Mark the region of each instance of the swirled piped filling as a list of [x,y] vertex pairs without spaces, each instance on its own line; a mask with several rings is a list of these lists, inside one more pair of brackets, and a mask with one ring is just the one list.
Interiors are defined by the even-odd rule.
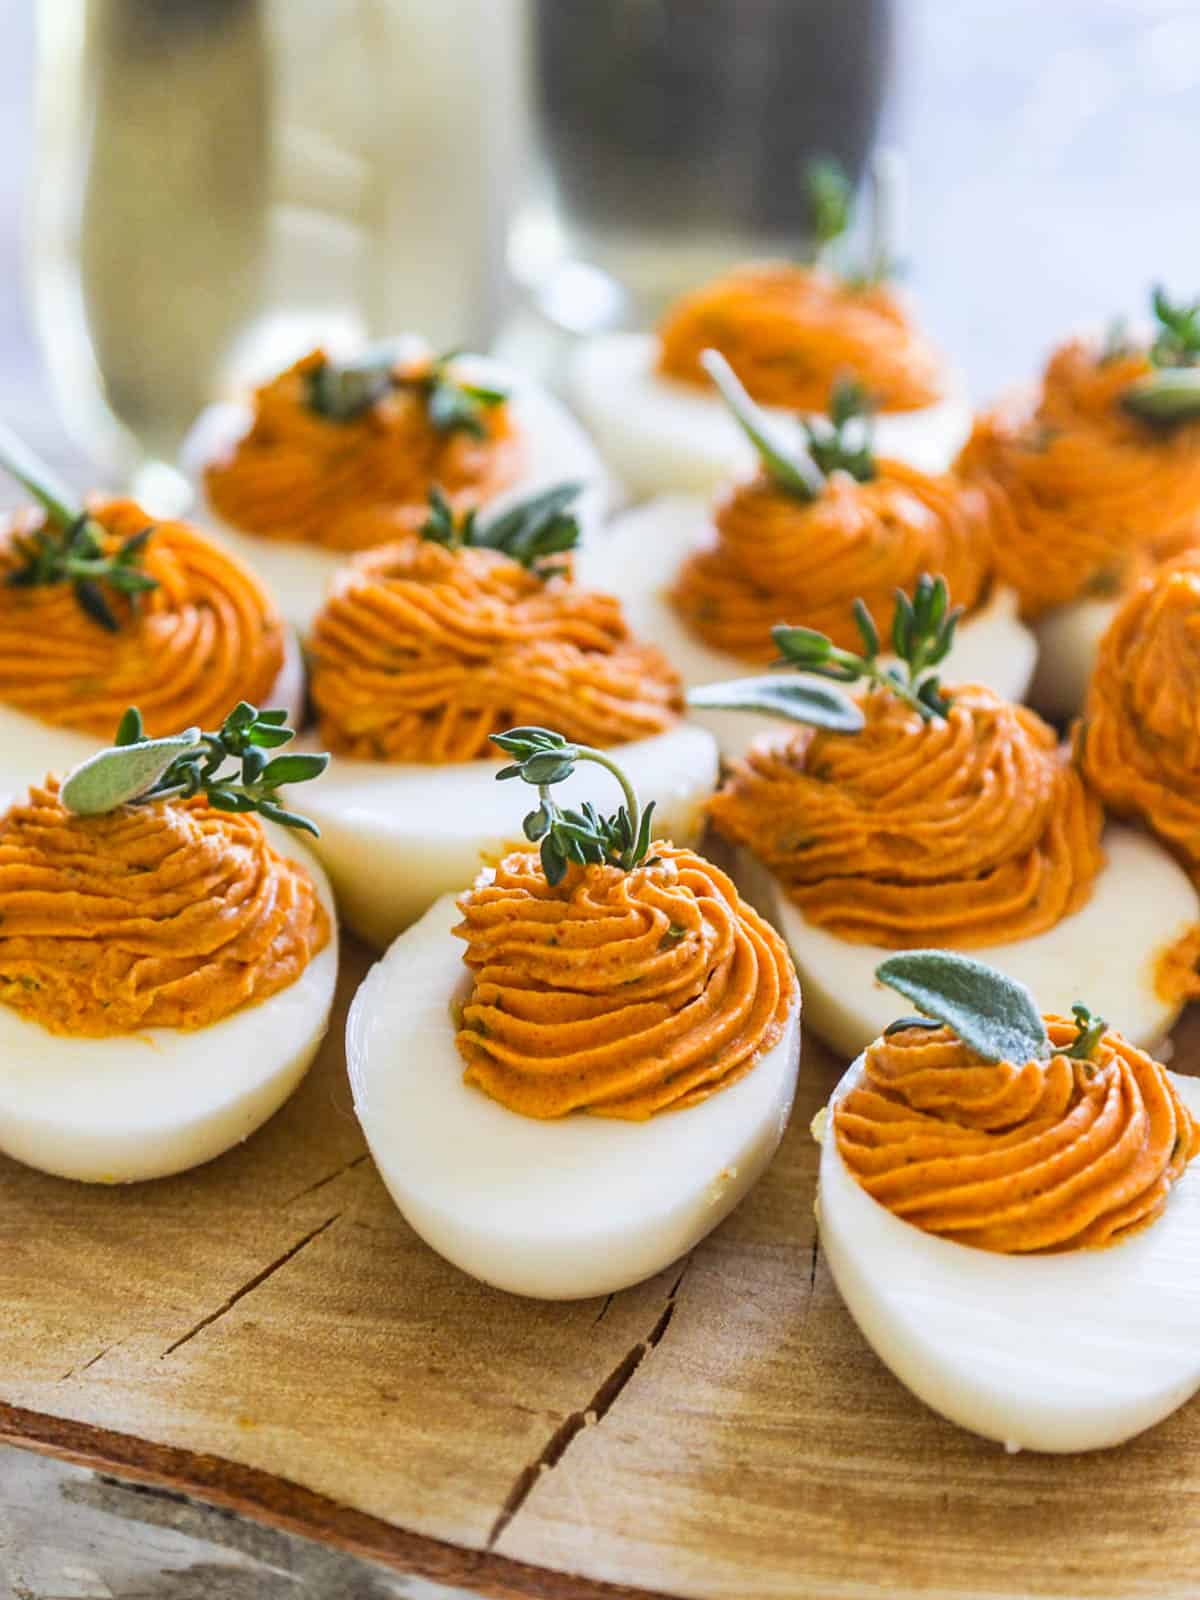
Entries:
[[255,391],[251,427],[224,458],[211,462],[205,470],[205,490],[215,511],[234,527],[268,538],[303,542],[342,552],[367,549],[417,529],[426,518],[429,489],[437,485],[457,512],[483,504],[518,480],[526,450],[507,402],[487,406],[474,429],[439,427],[420,390],[420,381],[431,362],[420,358],[397,367],[402,380],[357,416],[339,420],[322,415],[309,404],[309,381],[327,359],[318,349]]
[[548,884],[536,852],[513,853],[458,901],[463,918],[454,931],[464,942],[473,981],[457,1037],[468,1081],[513,1111],[543,1119],[578,1111],[634,1120],[696,1104],[741,1079],[781,1039],[795,990],[795,975],[783,943],[717,868],[691,852],[657,842],[650,861],[629,871],[608,865],[572,866],[558,885]]
[[756,744],[709,804],[717,830],[749,850],[775,874],[808,920],[845,940],[896,948],[933,944],[970,949],[1026,938],[1050,928],[1086,903],[1101,865],[1101,808],[1084,784],[1072,754],[1036,714],[977,685],[955,687],[946,716],[925,719],[884,688],[863,699],[865,728],[853,736],[805,728],[786,741]]
[[1132,385],[1155,371],[1144,351],[1104,355],[1090,344],[1076,339],[1059,348],[1049,360],[1035,406],[1007,405],[980,416],[957,464],[960,473],[986,491],[995,564],[1000,577],[1018,593],[1024,614],[1032,616],[1087,594],[1105,594],[1119,589],[1151,561],[1167,558],[1200,539],[1200,423],[1190,422],[1164,431],[1130,413],[1120,402]]
[[110,592],[106,599],[116,625],[110,632],[82,611],[72,584],[63,582],[25,587],[4,581],[20,564],[22,547],[43,525],[40,512],[13,517],[0,537],[0,701],[49,723],[107,737],[129,704],[140,706],[148,736],[166,735],[188,725],[215,726],[243,699],[266,704],[284,661],[285,626],[273,602],[249,568],[222,547],[180,521],[154,521],[131,500],[96,501],[89,513],[103,532],[106,556],[150,527],[139,566],[155,586],[132,598]]
[[832,1118],[838,1152],[855,1181],[893,1214],[928,1232],[959,1243],[1008,1254],[1104,1247],[1150,1224],[1163,1212],[1172,1186],[1197,1152],[1200,1131],[1161,1065],[1113,1031],[1105,1032],[1087,1061],[1066,1054],[1078,1036],[1074,1022],[1045,1018],[1053,1054],[1048,1061],[985,1062],[946,1027],[905,1027],[875,1042],[864,1055],[862,1080],[838,1101]]
[[673,726],[683,705],[679,678],[658,650],[630,637],[618,599],[575,586],[563,575],[546,580],[502,553],[484,548],[449,549],[414,537],[361,557],[338,574],[310,635],[311,688],[323,742],[337,753],[360,759],[438,763],[471,761],[497,754],[489,736],[511,726],[546,725],[583,744],[610,746],[660,734]]
[[882,283],[856,284],[819,269],[785,264],[744,267],[705,285],[675,303],[660,325],[658,370],[664,375],[700,386],[708,382],[700,357],[710,347],[724,355],[753,399],[764,405],[807,411],[823,411],[833,382],[849,373],[867,388],[878,411],[909,412],[935,404],[944,392],[942,362],[936,350],[914,326],[902,303]]
[[131,1033],[149,1027],[200,1029],[291,986],[330,938],[330,919],[306,870],[274,850],[257,816],[213,810],[201,798],[125,806],[106,815],[81,817],[64,809],[53,778],[0,816],[0,1001],[54,1033],[93,1037]]
[[896,461],[879,461],[877,475],[862,483],[840,470],[829,475],[817,499],[806,503],[785,492],[765,474],[731,489],[716,507],[714,541],[687,559],[671,591],[671,602],[689,629],[707,645],[757,664],[774,658],[770,627],[783,619],[819,630],[845,649],[859,645],[850,607],[859,597],[876,616],[889,613],[897,587],[909,591],[924,572],[941,574],[957,602],[970,612],[984,595],[990,568],[979,496],[949,478],[929,476]]

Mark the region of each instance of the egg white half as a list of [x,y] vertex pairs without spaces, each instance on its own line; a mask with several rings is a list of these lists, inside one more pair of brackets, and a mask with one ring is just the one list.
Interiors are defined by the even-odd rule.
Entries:
[[[494,862],[508,849],[525,846],[521,819],[537,805],[536,790],[517,779],[498,782],[499,763],[491,761],[438,765],[354,761],[338,758],[320,778],[303,786],[303,810],[322,830],[314,846],[331,878],[345,923],[371,944],[383,948],[442,895],[469,888],[484,861]],[[717,781],[717,750],[709,733],[682,723],[665,734],[613,748],[611,752],[644,800],[655,799],[655,834],[684,846],[695,841],[703,825],[703,808]],[[611,775],[595,764],[581,763],[572,778],[554,788],[556,802],[565,806],[592,800],[605,814],[614,811],[621,797]]]
[[[1130,827],[1110,823],[1103,838],[1108,863],[1097,876],[1091,898],[1081,909],[1040,935],[992,947],[971,949],[971,954],[1026,984],[1044,1008],[1065,1014],[1080,1000],[1103,1014],[1133,1043],[1148,1049],[1162,1042],[1180,1013],[1181,1003],[1165,1000],[1156,990],[1155,969],[1164,952],[1200,918],[1200,897],[1184,871],[1150,835]],[[875,968],[895,950],[846,941],[811,923],[764,867],[743,850],[738,852],[736,876],[742,891],[779,929],[789,946],[804,986],[806,1026],[846,1059],[858,1055],[893,1019],[912,1010],[896,993],[875,981]]]
[[327,1030],[337,976],[338,940],[332,893],[323,871],[296,834],[266,822],[273,847],[309,870],[333,924],[330,941],[290,987],[199,1030],[150,1028],[135,1034],[96,1039],[56,1035],[0,1004],[0,1151],[27,1165],[59,1177],[107,1185],[169,1176],[211,1160],[255,1132],[285,1101],[301,1081]]
[[799,1055],[799,1000],[794,1002],[782,1039],[742,1079],[699,1105],[636,1122],[578,1115],[542,1122],[511,1111],[464,1082],[451,1007],[470,992],[461,943],[449,932],[459,916],[451,896],[439,900],[372,968],[354,1000],[347,1025],[347,1059],[355,1107],[381,1176],[406,1220],[430,1246],[465,1272],[508,1292],[545,1299],[577,1299],[614,1292],[652,1275],[679,1258],[725,1217],[765,1170],[779,1144],[791,1109]]
[[[1112,1447],[1156,1424],[1186,1401],[1200,1386],[1200,1174],[1189,1168],[1172,1190],[1165,1211],[1149,1228],[1107,1249],[1025,1257],[993,1253],[932,1236],[893,1215],[862,1189],[845,1167],[828,1121],[822,1139],[818,1208],[821,1247],[843,1299],[876,1354],[915,1395],[947,1419],[1010,1448],[1066,1452]],[[1200,1079],[1170,1075],[1192,1113],[1200,1116]],[[837,1087],[834,1104],[859,1080],[862,1064],[856,1061]]]
[[[572,358],[567,377],[568,395],[617,479],[633,499],[676,492],[711,493],[757,466],[754,451],[716,393],[657,373],[658,341],[651,333],[620,333],[598,336],[583,343]],[[945,400],[920,411],[879,414],[874,422],[877,452],[931,472],[946,470],[965,441],[971,427],[971,410],[961,375],[951,373]],[[780,408],[766,408],[782,427],[799,438],[796,413]]]
[[[0,792],[23,790],[33,775],[36,782],[48,773],[62,775],[97,751],[116,734],[115,725],[105,737],[54,726],[16,708],[0,703]],[[292,728],[301,725],[306,709],[306,683],[303,659],[298,640],[289,628],[286,633],[284,662],[270,695],[264,700],[263,709],[286,708]]]
[[1037,642],[1037,666],[1029,692],[1029,702],[1048,718],[1062,721],[1083,711],[1100,640],[1120,606],[1117,600],[1089,599],[1075,602],[1053,610],[1033,624]]
[[[611,492],[606,469],[582,427],[556,398],[524,373],[490,358],[463,356],[455,366],[474,381],[508,391],[512,415],[525,440],[528,453],[526,469],[518,483],[489,503],[488,514],[560,482],[577,481],[584,487],[574,507],[583,541],[589,539],[602,524]],[[181,465],[194,485],[198,501],[197,515],[264,579],[288,619],[305,634],[324,600],[331,576],[349,555],[306,544],[261,537],[232,527],[218,516],[205,498],[203,478],[205,464],[228,453],[248,428],[252,414],[248,403],[226,402],[209,406],[194,423],[181,450]]]
[[[712,519],[707,502],[699,497],[671,496],[656,500],[617,517],[604,536],[580,555],[578,574],[580,583],[616,594],[623,604],[629,627],[635,634],[657,644],[680,673],[687,688],[754,675],[768,669],[751,666],[735,656],[711,649],[690,633],[666,597],[688,555],[707,538]],[[1022,700],[1033,672],[1037,648],[1032,634],[1018,619],[1015,593],[997,585],[985,605],[959,626],[953,650],[940,670],[945,682],[980,682],[1013,701]],[[692,711],[689,716],[714,734],[726,759],[744,754],[751,741],[770,726],[768,719],[748,713]],[[781,613],[778,622],[801,623],[803,618]],[[882,626],[891,619],[876,619]]]

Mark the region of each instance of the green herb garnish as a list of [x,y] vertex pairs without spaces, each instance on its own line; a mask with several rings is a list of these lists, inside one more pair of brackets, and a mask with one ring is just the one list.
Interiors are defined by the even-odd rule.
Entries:
[[306,374],[306,400],[311,409],[328,420],[347,423],[365,414],[393,389],[405,388],[421,394],[431,424],[440,432],[464,431],[479,439],[486,435],[486,411],[508,399],[506,391],[460,380],[451,369],[459,351],[450,351],[429,361],[428,368],[410,377],[400,367],[404,351],[394,343],[375,346],[352,360],[336,362],[327,359]]
[[701,354],[701,364],[712,379],[731,413],[753,445],[765,469],[776,485],[800,501],[811,502],[818,498],[824,486],[825,478],[820,468],[804,450],[789,446],[778,434],[776,425],[751,398],[724,356],[713,348]]
[[952,704],[941,688],[937,669],[952,649],[961,607],[950,608],[946,580],[924,575],[918,580],[912,599],[897,589],[889,643],[900,664],[884,667],[880,662],[881,639],[871,614],[861,597],[853,602],[852,613],[865,648],[862,654],[840,649],[825,635],[811,628],[776,625],[771,634],[781,653],[780,663],[841,682],[861,682],[890,691],[927,720],[946,714]]
[[828,418],[805,418],[804,423],[808,452],[825,478],[835,471],[845,471],[861,483],[873,480],[877,472],[871,428],[873,407],[866,389],[855,379],[843,377],[835,381],[831,394]]
[[828,419],[803,418],[804,442],[799,446],[789,444],[780,437],[775,424],[750,397],[724,356],[712,348],[703,352],[700,361],[716,385],[725,404],[754,447],[767,474],[778,488],[805,504],[818,499],[830,474],[841,469],[863,483],[877,475],[870,426],[872,409],[865,389],[854,379],[840,378],[833,384]]
[[1126,388],[1119,399],[1122,407],[1143,422],[1165,429],[1200,417],[1200,300],[1187,304],[1174,304],[1161,286],[1154,286],[1151,303],[1158,328],[1146,354],[1156,371],[1137,380]]
[[[516,760],[496,773],[499,781],[518,777],[538,788],[539,805],[523,819],[524,834],[533,843],[540,843],[540,858],[547,882],[554,886],[562,880],[569,864],[612,864],[627,872],[640,865],[654,865],[648,859],[654,801],[641,810],[633,785],[617,763],[602,751],[566,740],[561,734],[541,727],[522,727],[491,736],[492,741]],[[579,762],[594,762],[613,774],[622,789],[624,802],[613,816],[603,817],[589,801],[577,809],[558,807],[549,790],[571,776]]]
[[108,631],[118,632],[120,625],[106,591],[125,596],[135,609],[139,595],[158,587],[157,580],[142,570],[139,564],[154,528],[151,524],[126,540],[111,556],[104,553],[106,530],[80,506],[44,463],[8,428],[0,423],[0,465],[33,496],[44,512],[45,523],[28,535],[14,535],[10,549],[16,560],[3,577],[9,587],[36,587],[69,582],[77,603],[86,616]]
[[1062,1053],[1072,1059],[1089,1061],[1093,1059],[1096,1048],[1107,1029],[1107,1021],[1097,1014],[1093,1014],[1087,1006],[1076,1002],[1071,1008],[1077,1031],[1076,1039],[1070,1047]]
[[[988,1062],[1010,1061],[1015,1064],[1048,1059],[1052,1052],[1045,1025],[1027,986],[974,958],[943,950],[912,950],[888,958],[876,968],[875,978],[913,1002],[927,1017],[952,1029],[973,1052]],[[901,1019],[888,1033],[917,1024],[911,1019]]]
[[[937,669],[952,649],[961,608],[951,608],[944,578],[920,577],[911,600],[898,589],[889,640],[899,664],[885,666],[880,659],[881,640],[870,611],[860,597],[851,608],[864,647],[862,655],[836,646],[828,636],[808,627],[777,625],[771,631],[781,655],[776,665],[794,667],[805,674],[848,684],[858,682],[890,691],[927,720],[946,714],[952,702],[941,686]],[[699,709],[722,709],[757,712],[844,733],[860,732],[865,722],[861,708],[847,696],[816,684],[767,675],[692,689],[687,695],[688,704]]]
[[1159,368],[1191,367],[1200,365],[1200,298],[1190,304],[1173,304],[1160,284],[1152,289],[1152,307],[1158,326],[1148,353],[1152,363]]
[[580,535],[578,521],[570,509],[582,491],[582,484],[567,482],[537,493],[484,520],[473,507],[456,518],[453,509],[438,486],[431,487],[429,494],[430,513],[420,532],[422,537],[450,548],[476,547],[496,549],[546,579],[564,570],[561,564],[547,565],[550,558],[576,549]]
[[823,156],[808,162],[805,178],[815,261],[828,266],[832,250],[849,230],[853,214],[853,186],[842,164],[833,157]]
[[[295,732],[286,726],[287,710],[260,710],[242,701],[227,717],[218,731],[206,733],[194,727],[168,738],[146,739],[139,710],[130,707],[120,721],[113,746],[97,753],[76,767],[63,782],[59,797],[66,808],[80,816],[104,815],[124,805],[137,805],[202,794],[209,805],[219,811],[258,814],[284,826],[318,834],[316,824],[279,804],[279,788],[318,777],[328,765],[329,755],[297,752],[269,758],[266,752],[292,741]],[[222,771],[230,761],[240,764],[236,775]]]
[[897,151],[882,148],[873,155],[869,177],[870,199],[865,257],[861,266],[854,267],[846,261],[846,243],[855,221],[854,188],[843,166],[833,157],[820,157],[807,165],[806,184],[815,264],[837,272],[855,287],[869,287],[888,279],[899,271],[898,244],[902,195],[905,181],[904,162]]

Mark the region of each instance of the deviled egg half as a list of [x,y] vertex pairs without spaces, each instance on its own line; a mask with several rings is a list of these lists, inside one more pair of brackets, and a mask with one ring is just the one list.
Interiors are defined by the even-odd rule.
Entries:
[[338,361],[316,350],[256,390],[251,402],[215,404],[199,418],[183,448],[184,465],[202,495],[212,527],[268,580],[290,622],[303,630],[311,624],[337,567],[352,554],[387,543],[422,524],[428,491],[437,485],[459,513],[474,507],[497,511],[565,480],[579,485],[577,516],[588,533],[600,524],[608,500],[607,475],[582,428],[557,400],[524,374],[488,358],[457,353],[436,358],[420,340],[409,336],[372,349],[354,360]]
[[123,716],[115,746],[89,758],[60,782],[51,776],[11,803],[0,817],[0,1151],[28,1165],[64,1178],[111,1184],[168,1176],[209,1160],[250,1135],[282,1104],[300,1081],[327,1030],[337,971],[337,935],[332,896],[323,872],[296,835],[311,824],[280,805],[279,788],[310,776],[325,764],[323,755],[268,752],[292,739],[284,715],[242,704],[213,733],[191,728],[170,737],[147,738],[136,710]]
[[1191,1165],[1200,1146],[1200,1080],[1171,1073],[1078,1001],[1068,1018],[1040,1014],[1028,989],[978,962],[940,951],[913,952],[884,962],[878,977],[917,1004],[922,1015],[896,1019],[848,1070],[815,1127],[821,1142],[818,1211],[821,1247],[844,1301],[879,1358],[926,1404],[967,1429],[1016,1449],[1069,1452],[1116,1445],[1161,1421],[1200,1388],[1200,1181]]
[[1083,778],[1078,743],[1066,744],[1033,712],[978,684],[942,686],[937,671],[952,621],[943,585],[925,583],[911,601],[901,595],[892,633],[902,646],[902,667],[885,670],[872,650],[873,624],[861,654],[841,651],[812,630],[777,628],[778,647],[804,671],[860,685],[854,701],[827,685],[776,676],[731,686],[730,701],[811,724],[789,738],[765,737],[738,763],[708,808],[715,828],[739,850],[739,884],[784,933],[805,986],[807,1022],[841,1054],[855,1056],[890,1020],[890,999],[875,983],[875,969],[889,951],[935,944],[972,950],[1064,1011],[1080,993],[1106,993],[1134,1042],[1147,1046],[1164,1038],[1195,985],[1185,966],[1197,946],[1200,900],[1187,875],[1158,842],[1141,830],[1104,821],[1100,803]]
[[687,295],[669,310],[656,333],[612,333],[582,343],[567,374],[570,397],[615,475],[635,499],[677,492],[709,493],[754,466],[753,452],[721,404],[700,357],[708,347],[721,351],[755,400],[768,409],[776,426],[798,442],[802,417],[822,413],[833,382],[849,374],[867,390],[877,411],[880,449],[926,472],[945,471],[970,431],[970,409],[963,381],[921,332],[888,280],[897,255],[897,218],[902,172],[893,153],[878,157],[872,175],[871,237],[863,260],[849,252],[850,186],[828,161],[814,164],[809,182],[818,255],[809,265],[772,261],[739,268]]
[[7,790],[27,782],[31,769],[63,771],[91,755],[131,702],[140,706],[148,735],[158,737],[190,724],[216,725],[242,700],[284,708],[290,721],[299,723],[306,700],[300,646],[255,574],[217,542],[181,521],[155,521],[131,500],[94,498],[78,502],[9,430],[0,425],[0,469],[17,478],[38,504],[8,517],[0,527],[0,786]]
[[[713,508],[691,496],[658,499],[616,518],[607,535],[580,553],[580,576],[618,595],[634,628],[661,646],[690,689],[723,681],[774,658],[771,628],[783,618],[824,631],[843,647],[858,640],[850,606],[857,596],[878,613],[926,572],[943,574],[963,608],[947,669],[957,677],[989,684],[1007,698],[1021,699],[1034,669],[1034,638],[1018,619],[1015,593],[994,578],[980,494],[949,476],[933,476],[876,455],[861,390],[835,385],[828,419],[809,422],[805,447],[788,447],[742,388],[720,354],[709,351],[704,358],[732,415],[755,444],[759,474],[729,486]],[[754,716],[712,718],[698,695],[692,713],[717,736],[724,755],[742,754],[762,725]]]
[[1073,338],[1051,354],[1033,402],[1019,396],[980,416],[958,462],[958,472],[985,492],[998,574],[1019,596],[1021,614],[1035,627],[1040,650],[1030,700],[1049,717],[1064,718],[1081,710],[1097,646],[1127,587],[1149,568],[1200,542],[1200,303],[1177,307],[1158,289],[1153,296],[1155,326],[1151,337],[1134,343],[1118,327],[1104,340]]
[[[588,749],[545,729],[525,728],[498,737],[514,763],[493,776],[522,779],[538,788],[538,804],[523,826],[531,847],[509,854],[457,898],[441,898],[374,966],[355,998],[347,1026],[347,1057],[355,1107],[381,1175],[407,1221],[439,1253],[471,1275],[511,1292],[556,1300],[610,1293],[653,1274],[680,1257],[725,1217],[766,1168],[782,1136],[792,1102],[799,1054],[800,993],[784,943],[709,861],[658,837],[651,806],[642,809],[628,772],[606,751]],[[581,765],[592,765],[625,796],[617,814],[560,804],[559,789]]]
[[[511,807],[494,783],[497,753],[491,737],[514,723],[553,723],[570,737],[612,749],[634,780],[660,795],[660,823],[680,842],[696,838],[718,770],[712,735],[683,721],[680,680],[658,650],[631,637],[615,598],[574,585],[569,568],[579,529],[568,508],[573,490],[568,485],[485,517],[456,513],[436,491],[420,531],[364,555],[341,569],[307,640],[319,740],[340,759],[306,794],[306,807],[322,829],[318,849],[335,886],[344,918],[367,941],[385,946],[437,898],[474,879],[482,859],[495,863],[517,839]],[[604,778],[594,764],[584,764],[571,779],[568,798],[575,805],[602,799]]]

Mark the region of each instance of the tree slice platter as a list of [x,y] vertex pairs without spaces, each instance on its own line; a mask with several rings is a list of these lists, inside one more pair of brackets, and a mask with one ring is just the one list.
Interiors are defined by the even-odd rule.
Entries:
[[[812,1216],[817,1152],[807,1129],[840,1069],[820,1048],[807,1049],[796,1113],[775,1166],[738,1211],[688,1258],[648,1283],[604,1300],[550,1305],[517,1300],[469,1280],[431,1253],[401,1221],[376,1175],[352,1114],[340,1040],[345,1007],[370,958],[347,943],[339,1013],[324,1051],[299,1093],[259,1135],[222,1159],[184,1177],[126,1189],[79,1187],[0,1161],[0,1438],[124,1480],[161,1486],[455,1591],[532,1600],[700,1597],[704,1600],[889,1597],[1169,1597],[1195,1594],[1200,1544],[1200,1403],[1119,1450],[1086,1457],[1011,1455],[944,1422],[909,1395],[875,1359],[843,1308],[821,1257]],[[1200,1058],[1195,1029],[1184,1028],[1173,1065]]]

